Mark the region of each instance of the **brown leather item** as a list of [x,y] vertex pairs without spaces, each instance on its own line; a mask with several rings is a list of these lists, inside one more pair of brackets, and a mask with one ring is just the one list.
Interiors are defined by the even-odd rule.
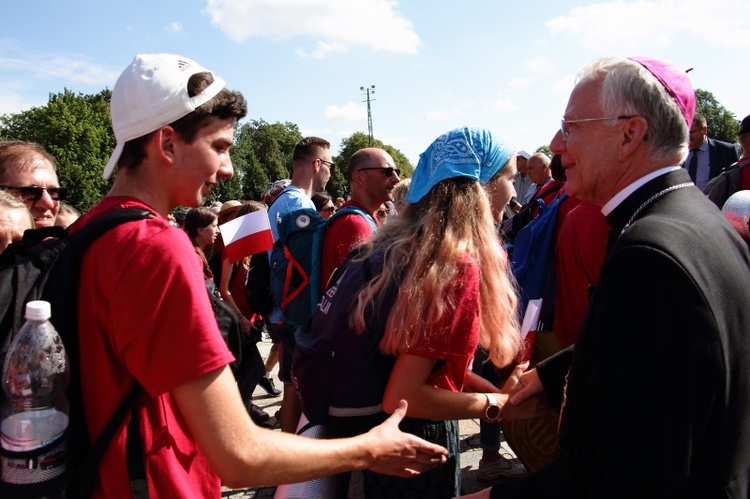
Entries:
[[551,409],[540,416],[526,419],[516,419],[504,418],[501,423],[504,438],[518,458],[531,474],[559,459],[560,453],[560,447],[558,435],[558,428],[559,412]]

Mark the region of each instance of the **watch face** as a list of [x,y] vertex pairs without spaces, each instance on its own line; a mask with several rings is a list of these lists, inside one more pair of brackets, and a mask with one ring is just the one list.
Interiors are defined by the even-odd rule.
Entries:
[[500,406],[498,405],[490,405],[486,410],[486,415],[488,420],[493,420],[497,419],[500,415]]

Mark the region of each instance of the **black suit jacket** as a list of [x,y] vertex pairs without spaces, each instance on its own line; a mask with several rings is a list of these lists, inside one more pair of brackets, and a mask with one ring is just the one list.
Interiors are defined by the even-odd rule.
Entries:
[[[708,138],[707,140],[709,149],[710,179],[712,179],[721,173],[726,168],[739,160],[738,151],[734,144],[714,139]],[[682,165],[685,169],[688,166],[686,161]]]
[[491,497],[747,497],[750,474],[750,256],[746,246],[722,214],[695,186],[671,190],[649,203],[630,226],[622,232],[630,216],[652,196],[690,180],[686,170],[677,170],[652,180],[632,194],[606,218],[618,239],[612,241],[575,347],[538,365],[538,372],[548,393],[560,389],[568,365],[570,369],[560,435],[562,455],[559,461],[532,476],[496,485]]

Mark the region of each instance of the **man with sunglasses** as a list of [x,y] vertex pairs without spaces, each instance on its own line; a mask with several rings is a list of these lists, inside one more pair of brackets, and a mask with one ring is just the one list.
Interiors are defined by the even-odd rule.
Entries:
[[67,196],[67,189],[59,186],[54,158],[40,145],[32,142],[18,141],[0,142],[0,188],[22,200],[31,211],[36,228],[54,227],[61,201]]
[[[347,175],[351,194],[350,199],[340,207],[353,206],[359,208],[369,215],[375,226],[381,225],[375,214],[385,202],[392,200],[392,192],[395,186],[400,180],[400,171],[396,168],[394,160],[388,152],[379,148],[364,148],[354,153],[349,160]],[[326,232],[323,243],[321,269],[321,285],[324,290],[332,274],[343,262],[351,250],[373,234],[373,224],[362,216],[354,212],[339,217],[331,223]]]

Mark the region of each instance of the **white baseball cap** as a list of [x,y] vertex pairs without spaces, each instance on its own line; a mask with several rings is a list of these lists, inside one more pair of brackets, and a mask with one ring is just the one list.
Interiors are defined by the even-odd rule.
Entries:
[[531,154],[528,152],[524,150],[519,150],[521,151],[517,151],[517,156],[519,156],[525,158],[526,160],[530,159]]
[[112,92],[110,107],[112,125],[117,144],[103,172],[104,179],[110,179],[122,153],[125,143],[155,131],[185,116],[217,95],[225,86],[224,80],[214,76],[214,81],[199,94],[189,97],[187,85],[189,78],[196,73],[205,72],[212,73],[192,60],[181,56],[170,54],[138,54],[119,77]]

